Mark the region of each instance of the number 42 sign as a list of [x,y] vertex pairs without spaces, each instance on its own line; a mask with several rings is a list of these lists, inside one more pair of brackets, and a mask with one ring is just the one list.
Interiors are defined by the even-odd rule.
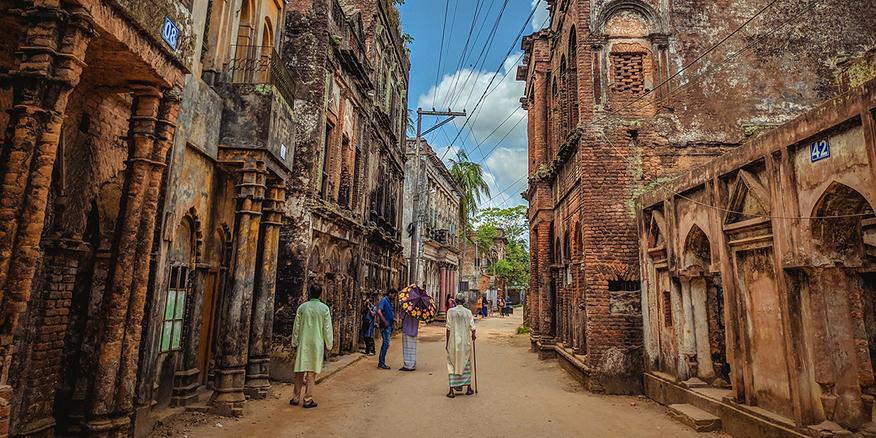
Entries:
[[810,146],[810,155],[812,163],[828,158],[831,156],[830,146],[828,141],[825,139],[812,143]]

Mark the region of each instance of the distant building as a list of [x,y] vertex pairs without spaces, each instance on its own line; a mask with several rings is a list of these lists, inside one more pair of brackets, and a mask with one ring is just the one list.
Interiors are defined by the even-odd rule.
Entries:
[[[413,176],[416,164],[415,155],[416,141],[408,138],[405,188],[404,197],[404,221],[406,232],[403,241],[406,260],[410,261],[412,248],[411,243],[415,227],[415,218],[421,229],[419,248],[419,272],[415,277],[421,279],[421,284],[438,303],[440,312],[446,311],[446,297],[457,294],[457,283],[459,276],[460,253],[459,217],[461,190],[444,164],[425,140],[421,140],[419,187],[414,187]],[[419,191],[419,208],[413,204],[414,191]]]
[[470,233],[469,237],[462,245],[462,271],[459,284],[460,290],[468,293],[469,302],[472,307],[475,299],[486,296],[493,307],[497,306],[499,295],[507,293],[506,283],[491,272],[490,267],[497,262],[505,258],[507,243],[504,230],[499,228],[490,248],[485,251],[477,246],[474,242],[474,232]]

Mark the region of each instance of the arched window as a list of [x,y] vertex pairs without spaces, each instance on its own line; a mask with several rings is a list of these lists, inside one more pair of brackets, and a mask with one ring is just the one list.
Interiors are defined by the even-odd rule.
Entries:
[[266,17],[262,34],[262,38],[261,45],[259,49],[260,53],[260,57],[256,79],[260,82],[267,83],[270,81],[270,77],[271,65],[273,53],[274,35],[273,27],[270,18]]
[[567,263],[571,261],[571,244],[569,231],[568,230],[564,233],[563,250],[563,262]]
[[570,129],[575,129],[579,121],[579,105],[577,71],[577,36],[575,27],[573,26],[569,35],[569,43],[568,52],[569,60],[566,83],[569,102],[568,112],[569,124]]
[[697,267],[703,270],[708,270],[711,263],[711,250],[708,237],[702,229],[698,226],[694,224],[688,235],[685,242],[684,263],[684,268]]
[[561,144],[564,141],[569,129],[568,119],[569,99],[567,87],[567,62],[565,56],[562,56],[560,61],[559,80],[559,118],[558,122],[560,129],[560,136],[558,140]]
[[231,50],[233,58],[229,62],[229,68],[235,82],[249,82],[258,77],[264,74],[261,67],[260,58],[261,54],[253,39],[257,38],[254,20],[254,10],[252,0],[243,0],[241,7],[238,24],[236,44]]

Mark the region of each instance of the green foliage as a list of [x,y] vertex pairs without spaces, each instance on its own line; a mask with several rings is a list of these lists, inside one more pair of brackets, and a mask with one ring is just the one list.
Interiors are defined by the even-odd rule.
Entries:
[[480,165],[471,161],[464,151],[460,151],[455,159],[451,159],[450,173],[456,183],[462,190],[462,196],[460,202],[460,231],[462,236],[467,236],[467,231],[471,229],[471,224],[478,211],[478,206],[484,196],[489,197],[490,193],[489,187],[484,178],[483,171]]
[[525,335],[530,333],[531,332],[531,328],[525,325],[524,325],[517,327],[517,335]]
[[507,242],[503,259],[494,261],[491,266],[487,267],[491,274],[506,281],[508,286],[525,286],[529,281],[529,274],[530,262],[528,246],[528,226],[527,209],[524,205],[504,209],[488,208],[480,212],[477,217],[477,227],[474,234],[474,242],[482,252],[489,253],[492,249],[493,241],[498,235],[498,228],[504,229]]
[[527,207],[523,205],[503,209],[495,208],[488,208],[479,212],[477,220],[478,224],[485,225],[489,224],[496,228],[501,228],[505,230],[506,237],[511,241],[525,239],[528,234],[528,226]]
[[492,247],[494,241],[498,234],[496,227],[490,224],[485,224],[480,226],[475,230],[474,237],[474,243],[482,253],[489,253]]

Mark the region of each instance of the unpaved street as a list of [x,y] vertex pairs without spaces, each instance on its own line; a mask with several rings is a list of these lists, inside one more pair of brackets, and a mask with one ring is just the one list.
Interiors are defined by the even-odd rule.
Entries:
[[535,355],[528,352],[528,336],[514,334],[522,320],[519,314],[513,318],[478,320],[478,363],[480,394],[449,399],[445,397],[447,380],[442,326],[421,327],[417,371],[410,373],[396,371],[401,364],[401,341],[394,338],[388,362],[393,369],[388,371],[376,369],[376,358],[367,358],[318,385],[314,396],[320,406],[312,411],[288,405],[289,386],[273,386],[280,394],[267,400],[248,403],[246,416],[238,421],[226,419],[211,421],[186,433],[188,437],[225,437],[244,438],[260,436],[363,437],[389,437],[407,435],[419,438],[452,436],[513,437],[630,437],[678,438],[703,436],[668,418],[663,407],[641,398],[599,396],[586,393],[553,361],[539,361]]

